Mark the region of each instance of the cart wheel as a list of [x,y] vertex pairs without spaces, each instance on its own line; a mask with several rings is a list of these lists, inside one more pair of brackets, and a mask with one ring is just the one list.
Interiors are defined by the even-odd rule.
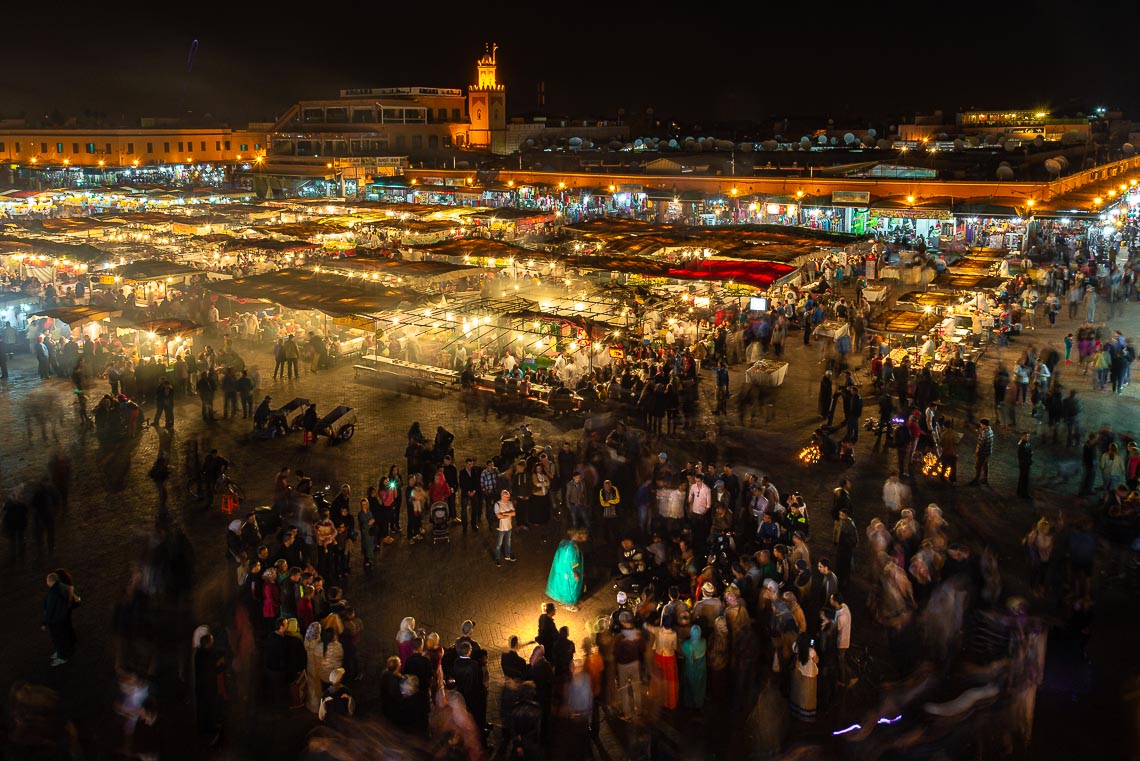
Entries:
[[354,434],[355,426],[350,424],[344,427],[340,432],[338,438],[342,441],[346,441],[352,438]]

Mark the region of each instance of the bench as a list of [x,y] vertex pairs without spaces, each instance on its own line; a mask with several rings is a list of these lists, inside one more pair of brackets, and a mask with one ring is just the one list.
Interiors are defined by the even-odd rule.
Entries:
[[441,380],[418,378],[391,371],[383,367],[376,367],[358,364],[353,366],[355,380],[359,380],[362,371],[382,381],[394,383],[402,390],[429,388],[436,392],[441,396],[445,393],[449,385]]

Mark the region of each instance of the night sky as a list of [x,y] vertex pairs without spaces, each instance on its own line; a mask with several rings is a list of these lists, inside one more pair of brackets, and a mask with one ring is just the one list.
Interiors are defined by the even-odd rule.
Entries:
[[[1122,21],[1106,12],[1093,16],[1070,3],[1038,2],[1028,14],[993,6],[914,4],[911,16],[886,11],[889,4],[852,1],[845,4],[781,3],[779,11],[746,4],[485,3],[497,11],[486,17],[473,11],[477,4],[406,3],[395,9],[388,3],[264,3],[213,7],[199,3],[87,4],[50,12],[31,2],[5,9],[4,82],[0,89],[0,115],[34,117],[57,109],[65,114],[104,113],[111,121],[194,112],[237,125],[275,117],[300,98],[333,97],[341,87],[416,85],[466,88],[474,79],[474,61],[487,41],[499,42],[500,79],[508,85],[508,107],[512,115],[535,112],[537,82],[545,82],[547,112],[613,118],[622,107],[628,116],[652,107],[659,117],[713,122],[813,115],[880,120],[897,113],[969,107],[1045,107],[1060,111],[1088,110],[1099,105],[1135,109],[1137,98],[1121,41],[1109,35]],[[199,47],[190,72],[186,60],[195,38]]]

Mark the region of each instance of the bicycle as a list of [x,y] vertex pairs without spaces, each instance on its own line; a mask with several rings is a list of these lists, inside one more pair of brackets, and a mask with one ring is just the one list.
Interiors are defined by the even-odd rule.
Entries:
[[[214,495],[230,496],[241,502],[245,500],[245,493],[241,486],[224,471],[218,478],[215,484]],[[205,490],[200,489],[201,480],[193,477],[188,480],[186,491],[194,499],[201,499],[205,497]]]
[[846,699],[856,700],[856,704],[870,704],[879,699],[880,690],[883,680],[883,672],[874,656],[866,646],[860,645],[852,645],[847,652],[847,665],[850,679],[844,692]]

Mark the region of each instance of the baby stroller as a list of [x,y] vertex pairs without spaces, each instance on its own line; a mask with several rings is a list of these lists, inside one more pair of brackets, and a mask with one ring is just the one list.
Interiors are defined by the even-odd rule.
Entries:
[[432,504],[429,509],[429,519],[431,526],[432,541],[433,545],[439,542],[449,542],[449,533],[450,521],[448,507],[446,502],[439,501]]

